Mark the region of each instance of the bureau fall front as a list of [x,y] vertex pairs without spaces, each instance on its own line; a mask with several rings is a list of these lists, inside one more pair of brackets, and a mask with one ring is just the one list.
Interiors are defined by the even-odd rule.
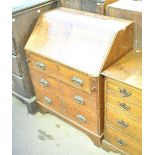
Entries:
[[37,102],[40,112],[49,112],[68,122],[89,135],[96,145],[101,146],[101,141],[104,135],[104,78],[100,73],[132,49],[133,41],[133,22],[89,13],[63,8],[59,8],[43,14],[39,19],[25,47],[26,54],[32,81],[37,99]]

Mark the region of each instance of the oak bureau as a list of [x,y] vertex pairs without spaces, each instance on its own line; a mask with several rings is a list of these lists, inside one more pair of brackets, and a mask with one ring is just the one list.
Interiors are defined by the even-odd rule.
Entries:
[[142,115],[142,65],[141,63],[142,55],[141,51],[137,52],[136,48],[127,54],[122,58],[107,69],[102,73],[105,77],[105,118],[104,116],[105,121],[103,145],[103,148],[107,150],[112,150],[119,153],[124,154],[137,155],[141,155],[142,153]]
[[104,131],[104,102],[103,97],[104,89],[103,85],[104,79],[100,73],[105,69],[132,49],[133,35],[133,22],[120,19],[116,19],[111,17],[106,17],[90,13],[63,8],[58,8],[42,15],[39,19],[25,47],[26,54],[32,80],[40,112],[44,113],[49,112],[59,117],[77,127],[90,136],[96,145],[100,146]]

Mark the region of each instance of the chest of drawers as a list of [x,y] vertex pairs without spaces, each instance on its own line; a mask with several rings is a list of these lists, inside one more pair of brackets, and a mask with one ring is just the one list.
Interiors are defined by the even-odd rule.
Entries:
[[24,47],[40,15],[41,14],[56,7],[57,5],[57,1],[55,0],[48,0],[28,1],[24,1],[20,0],[22,1],[13,1],[12,16],[12,94],[17,97],[25,103],[27,107],[28,112],[32,114],[36,113],[37,112],[37,108],[36,99],[34,92],[33,87],[29,73],[28,65],[27,65]]
[[103,72],[105,79],[105,120],[105,124],[104,129],[105,133],[103,141],[103,148],[107,150],[112,150],[119,153],[124,154],[139,155],[141,154],[142,136],[142,93],[141,82],[142,78],[141,63],[141,52],[138,53],[134,50],[127,54],[122,58]]
[[[115,61],[121,57],[131,49],[132,49],[133,27],[133,23],[128,21],[114,19],[79,11],[74,11],[70,9],[60,8],[44,14],[38,21],[26,45],[25,49],[31,77],[37,99],[38,106],[41,112],[50,112],[70,123],[83,131],[90,136],[96,145],[100,146],[102,137],[104,133],[103,129],[104,108],[103,103],[103,93],[104,89],[103,84],[104,80],[100,74],[102,70],[110,65]],[[109,23],[117,27],[113,29],[109,28]],[[117,50],[117,55],[115,54]]]

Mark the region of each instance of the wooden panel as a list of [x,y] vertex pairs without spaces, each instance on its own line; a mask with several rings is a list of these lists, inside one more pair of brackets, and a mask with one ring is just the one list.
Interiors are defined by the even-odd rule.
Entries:
[[17,50],[15,40],[16,39],[12,38],[12,53],[13,55],[17,55]]
[[[103,65],[102,71],[104,70],[118,60],[122,57],[127,53],[133,49],[133,41],[134,29],[134,25],[132,22],[132,24],[123,29],[124,30],[119,31],[114,41],[112,47],[111,45],[111,49],[107,55],[107,57],[104,62]],[[116,52],[117,50],[117,54]]]
[[[110,93],[117,96],[117,97],[122,98],[125,100],[129,101],[133,101],[136,104],[141,107],[142,106],[141,103],[142,97],[141,90],[135,88],[125,84],[109,78],[106,78],[106,81],[107,93]],[[129,95],[125,96],[123,95],[126,95],[126,93]]]
[[134,102],[125,101],[121,98],[116,97],[116,96],[109,93],[109,94],[106,95],[105,101],[107,105],[108,106],[109,106],[121,113],[125,115],[127,116],[125,117],[129,117],[140,122],[142,121],[142,109],[134,104]]
[[87,11],[88,12],[92,12],[96,13],[96,9],[97,5],[96,7],[96,1],[94,0],[61,0],[62,7],[63,6],[69,8],[80,10]]
[[19,60],[18,56],[16,56],[12,55],[12,73],[17,74],[15,75],[21,76],[22,71],[21,68],[20,60]]
[[104,93],[104,81],[105,83],[104,77],[100,75],[99,78],[98,86],[99,90],[97,100],[98,98],[98,101],[96,106],[97,110],[96,108],[98,118],[97,121],[98,121],[99,129],[100,133],[104,133],[104,108],[105,104],[104,99],[105,98]]
[[85,11],[90,12],[96,13],[97,9],[97,2],[94,0],[81,0],[81,10]]
[[[66,83],[79,89],[89,93],[89,94],[96,95],[98,89],[96,85],[97,85],[97,80],[96,78],[92,78],[86,75],[79,72],[68,67],[57,63],[53,61],[51,61],[43,57],[38,56],[34,54],[30,53],[31,54],[28,54],[29,63],[29,67],[43,73],[44,75],[44,73],[52,77],[54,77]],[[76,77],[82,80],[82,85],[79,85],[77,84],[73,81],[72,80],[73,77]],[[42,69],[37,66],[37,64],[38,62],[43,64],[45,65],[45,69]]]
[[124,1],[119,0],[119,1],[108,6],[107,7],[106,11],[106,15],[118,18],[134,21],[134,32],[135,30],[134,36],[134,40],[133,44],[134,48],[138,49],[142,49],[142,2],[138,1]]
[[[115,130],[110,128],[107,126],[106,125],[105,132],[105,137],[104,135],[105,140],[106,140],[115,146],[124,151],[130,154],[135,155],[140,155],[142,154],[141,149],[142,151],[141,145],[142,144],[129,137],[124,135],[123,133],[116,131]],[[121,142],[125,144],[120,144]],[[118,141],[120,142],[117,142]]]
[[127,134],[132,137],[137,139],[141,140],[142,136],[142,131],[141,129],[142,127],[141,123],[139,123],[127,117],[121,113],[117,112],[114,110],[110,108],[106,107],[106,114],[105,118],[106,122],[112,125],[118,129],[123,133]]
[[61,0],[62,7],[63,6],[69,8],[80,10],[81,8],[81,0]]
[[[50,78],[49,76],[42,74],[41,73],[34,70],[30,70],[31,76],[32,81],[37,93],[37,88],[41,89],[44,93],[44,91],[51,94],[54,94],[61,97],[65,101],[75,105],[76,106],[80,108],[93,113],[96,114],[96,105],[97,101],[95,97],[85,93],[82,91],[80,91],[80,90],[67,85],[65,83],[61,82],[54,78]],[[47,81],[48,82],[48,86],[46,87],[42,86],[42,84],[40,82],[41,79],[43,79]]]
[[[98,127],[97,120],[96,116],[83,110],[72,104],[67,103],[62,100],[54,95],[52,94],[48,94],[41,91],[39,93],[39,88],[36,93],[39,98],[38,99],[38,103],[42,105],[43,104],[50,110],[55,111],[62,114],[68,118],[69,119],[77,123],[83,128],[85,128],[92,132],[99,134],[98,133]],[[44,98],[45,96],[49,97],[53,102],[54,103],[50,105],[45,103]],[[80,118],[81,116],[81,120]]]
[[23,78],[16,75],[12,74],[12,90],[21,95],[25,97],[27,97],[26,91],[25,90],[25,86]]

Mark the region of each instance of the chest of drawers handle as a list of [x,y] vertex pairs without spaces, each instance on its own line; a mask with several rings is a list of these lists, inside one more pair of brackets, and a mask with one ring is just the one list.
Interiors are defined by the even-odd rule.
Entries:
[[41,70],[45,70],[45,64],[44,64],[41,62],[36,62],[37,67]]
[[86,118],[83,116],[79,114],[79,115],[76,116],[80,122],[85,123],[86,122]]
[[40,82],[43,87],[48,87],[48,81],[44,79],[40,79]]
[[126,128],[128,127],[128,123],[127,123],[122,120],[117,120],[117,122],[121,127]]
[[122,146],[125,146],[126,144],[124,141],[118,138],[116,138],[117,145],[118,144]]
[[120,103],[119,101],[119,106],[125,111],[127,111],[131,109],[129,105],[128,107],[125,103]]
[[119,87],[119,91],[122,97],[127,97],[131,95],[133,94],[129,92],[125,89],[120,89]]
[[82,87],[83,83],[83,81],[79,78],[75,76],[73,76],[71,80],[73,80],[71,81],[77,85]]
[[44,101],[48,104],[52,104],[52,100],[46,96],[44,97]]
[[75,96],[74,99],[77,103],[83,105],[84,103],[84,99],[80,96]]

